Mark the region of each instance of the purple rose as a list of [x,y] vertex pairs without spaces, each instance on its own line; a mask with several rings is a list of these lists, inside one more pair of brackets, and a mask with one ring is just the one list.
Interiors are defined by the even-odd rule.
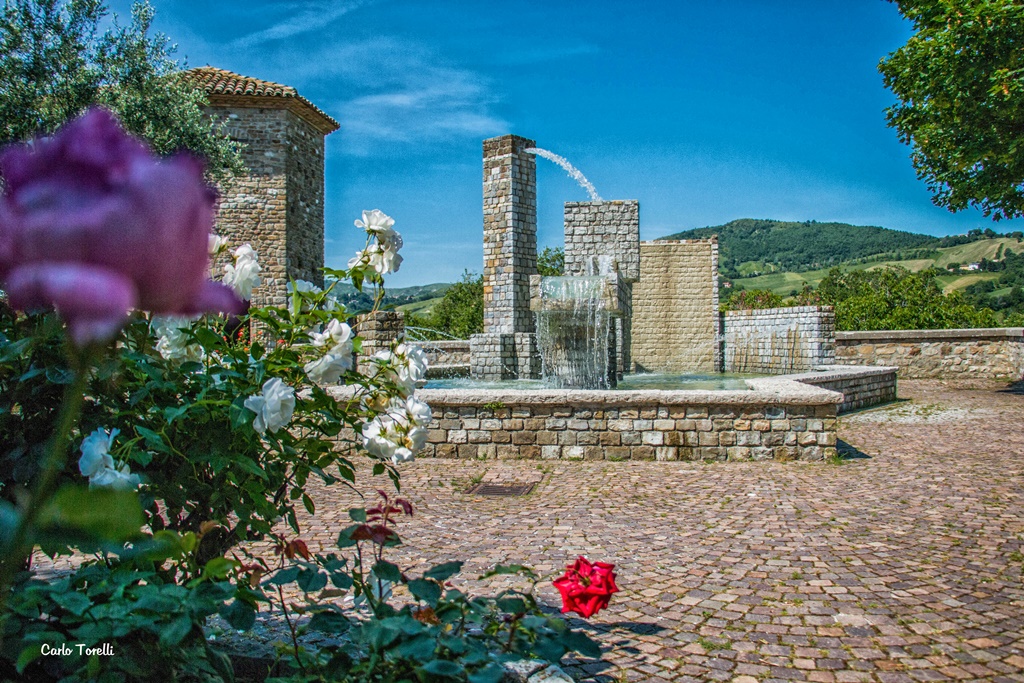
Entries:
[[213,225],[215,193],[204,181],[202,162],[184,154],[161,161],[141,142],[124,132],[111,112],[95,107],[51,137],[8,148],[0,154],[0,173],[5,185],[0,202],[0,283],[17,309],[53,305],[67,322],[73,340],[80,345],[111,338],[118,331],[132,308],[170,315],[192,315],[208,311],[243,312],[244,304],[228,287],[208,280],[208,239]]

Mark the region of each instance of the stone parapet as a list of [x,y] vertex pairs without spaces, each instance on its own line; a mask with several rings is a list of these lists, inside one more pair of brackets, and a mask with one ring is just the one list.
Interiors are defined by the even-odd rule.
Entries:
[[981,329],[873,331],[837,332],[836,337],[836,358],[839,363],[854,365],[884,365],[897,367],[900,378],[980,378],[1017,381],[1024,378],[1024,328],[985,328]]
[[528,333],[484,333],[470,336],[470,376],[475,379],[487,381],[496,381],[516,379],[534,379],[540,377],[541,363],[536,342],[536,335]]
[[780,374],[805,371],[820,366],[833,364],[835,360],[835,316],[831,307],[802,306],[754,310],[726,311],[723,316],[724,352],[724,370],[728,372]]
[[806,373],[786,375],[785,379],[793,380],[843,394],[843,400],[838,409],[839,413],[860,409],[894,401],[897,397],[897,367],[860,367],[837,365],[816,368],[812,371]]

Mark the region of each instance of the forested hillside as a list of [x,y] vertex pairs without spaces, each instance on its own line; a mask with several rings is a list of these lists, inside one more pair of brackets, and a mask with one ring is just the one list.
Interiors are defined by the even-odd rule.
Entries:
[[843,223],[794,222],[754,219],[739,219],[720,226],[698,228],[669,235],[659,239],[698,239],[717,234],[719,238],[720,272],[727,277],[735,277],[756,272],[769,272],[777,270],[798,271],[824,268],[841,263],[883,254],[890,255],[896,260],[929,255],[930,250],[939,246],[939,239],[931,236],[899,231],[873,226],[856,226]]

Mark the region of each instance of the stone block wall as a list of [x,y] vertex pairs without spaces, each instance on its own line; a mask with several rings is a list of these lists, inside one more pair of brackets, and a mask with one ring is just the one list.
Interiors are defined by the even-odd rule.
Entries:
[[836,359],[838,363],[856,365],[882,365],[899,367],[900,378],[979,378],[1016,381],[1024,378],[1024,328],[994,328],[988,329],[872,331],[837,332],[836,337]]
[[532,333],[484,333],[471,336],[469,341],[470,353],[470,374],[473,378],[488,381],[539,378],[541,374],[541,362],[536,341],[536,335]]
[[640,243],[640,279],[633,286],[631,365],[635,371],[662,372],[715,372],[720,366],[718,295],[718,250],[717,237],[704,240],[655,241]]
[[[207,111],[224,121],[226,131],[233,140],[241,144],[242,160],[249,172],[245,176],[223,183],[215,231],[230,239],[232,248],[249,242],[257,252],[263,269],[261,273],[262,285],[254,290],[253,305],[286,305],[286,286],[289,278],[304,279],[321,284],[324,261],[323,207],[324,189],[324,135],[290,110],[247,106],[216,106]],[[217,264],[218,275],[223,262]]]
[[735,395],[715,396],[706,392],[622,392],[623,396],[588,401],[581,391],[528,392],[514,397],[489,393],[423,389],[417,394],[433,408],[434,419],[428,429],[428,443],[420,457],[491,459],[541,458],[548,459],[665,460],[819,460],[835,455],[837,395],[826,391],[827,397],[810,404],[779,405],[775,400],[750,396],[748,401],[737,401]]
[[564,211],[565,275],[587,275],[587,263],[591,256],[610,256],[617,262],[620,275],[628,282],[634,282],[640,278],[639,202],[635,200],[615,200],[598,202],[565,202]]
[[428,359],[428,378],[439,377],[461,376],[469,373],[470,365],[470,342],[466,340],[443,340],[439,341],[423,341],[411,342],[423,350]]
[[754,310],[728,311],[723,314],[724,342],[724,371],[729,372],[776,374],[800,372],[835,363],[835,318],[831,307],[804,306]]

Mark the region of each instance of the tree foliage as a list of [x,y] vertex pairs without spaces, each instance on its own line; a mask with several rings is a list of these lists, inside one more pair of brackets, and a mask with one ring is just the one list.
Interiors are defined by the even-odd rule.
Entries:
[[[108,10],[100,0],[7,0],[0,10],[0,144],[26,140],[39,135],[48,135],[92,105],[99,104],[116,112],[127,130],[147,140],[157,153],[166,154],[185,149],[206,158],[211,178],[219,180],[242,171],[241,157],[227,136],[202,108],[207,103],[204,93],[191,86],[172,57],[175,49],[163,34],[150,34],[155,10],[147,3],[134,4],[130,22],[124,26],[108,16]],[[108,30],[100,31],[104,22],[112,22]]]
[[564,249],[560,247],[556,248],[547,247],[538,255],[537,264],[538,274],[545,276],[560,276],[564,274],[565,258]]
[[439,331],[448,336],[460,339],[468,339],[471,335],[483,332],[483,276],[465,271],[461,281],[447,289],[442,299],[434,308],[430,316],[419,321],[423,326]]
[[889,124],[897,130],[900,140],[912,146],[911,159],[919,177],[927,183],[936,204],[955,212],[973,205],[995,220],[1024,216],[1024,5],[1016,0],[895,0],[901,13],[914,24],[915,33],[907,44],[889,55],[878,65],[887,85],[900,100],[886,111]]
[[945,295],[936,280],[937,271],[929,270],[913,273],[903,268],[890,268],[845,272],[833,268],[819,286],[818,290],[822,303],[835,307],[836,328],[843,331],[862,330],[938,329],[992,327],[997,324],[992,310],[974,308],[959,291]]

